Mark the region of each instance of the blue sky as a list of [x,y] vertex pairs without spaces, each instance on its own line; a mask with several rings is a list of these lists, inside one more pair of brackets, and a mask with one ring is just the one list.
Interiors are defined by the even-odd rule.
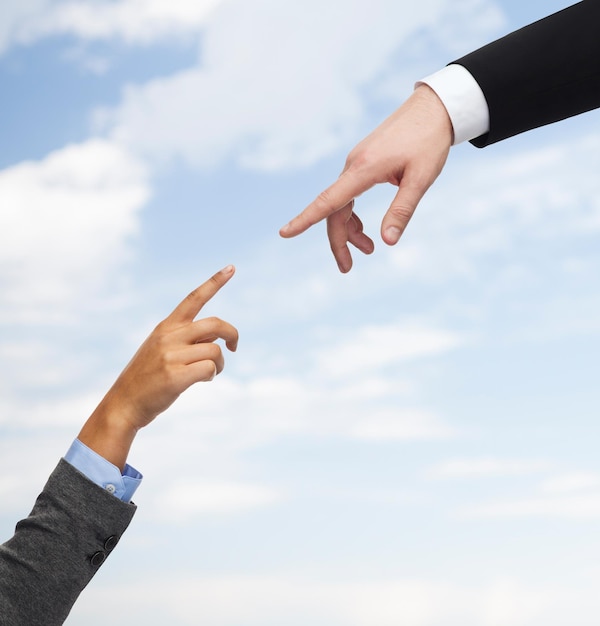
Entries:
[[[350,275],[339,275],[320,226],[287,242],[276,231],[336,177],[350,148],[410,94],[414,81],[491,39],[565,6],[566,2],[490,0],[353,1],[123,0],[116,2],[25,0],[0,6],[0,227],[0,404],[0,528],[5,538],[28,511],[45,478],[139,343],[185,294],[226,263],[235,263],[238,274],[207,309],[239,327],[240,348],[214,383],[194,387],[137,440],[129,460],[147,476],[135,499],[140,508],[123,542],[80,599],[67,624],[293,625],[514,626],[595,625],[598,612],[600,488],[597,364],[599,343],[600,130],[596,111],[485,149],[455,146],[442,176],[426,196],[399,246],[377,245],[373,256],[356,259]],[[367,193],[356,203],[368,231],[374,234],[395,190],[383,187]]]

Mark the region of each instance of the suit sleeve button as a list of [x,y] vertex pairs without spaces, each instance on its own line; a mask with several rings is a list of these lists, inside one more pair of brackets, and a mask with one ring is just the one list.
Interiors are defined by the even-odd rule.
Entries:
[[97,551],[91,558],[91,563],[94,567],[98,567],[103,563],[106,558],[106,555],[104,551]]
[[104,549],[108,552],[112,551],[117,544],[120,538],[115,535],[111,535],[113,536],[108,537],[105,542],[104,545]]

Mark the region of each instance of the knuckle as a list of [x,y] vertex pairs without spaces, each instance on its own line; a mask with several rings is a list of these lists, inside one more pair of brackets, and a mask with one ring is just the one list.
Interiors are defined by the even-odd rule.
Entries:
[[343,226],[345,227],[333,230],[334,229],[330,230],[328,234],[329,246],[332,252],[334,252],[345,249],[347,247],[348,235],[348,231],[345,225]]
[[154,343],[160,354],[164,354],[167,352],[170,341],[169,333],[165,329],[161,329],[159,332],[155,333],[154,338]]
[[154,358],[161,359],[167,350],[168,348],[168,335],[162,327],[158,326],[156,328],[146,340],[142,346],[146,354],[154,355]]
[[157,356],[157,361],[159,366],[163,371],[169,368],[174,360],[172,351],[163,343],[159,345],[159,352]]
[[223,323],[221,319],[215,316],[209,316],[203,320],[206,324],[207,325],[212,328],[217,327],[218,327]]
[[185,301],[194,301],[198,298],[200,289],[200,287],[197,287],[186,296]]
[[414,212],[414,208],[406,204],[392,204],[388,212],[394,217],[402,221],[408,221],[412,216]]
[[414,197],[421,197],[433,183],[435,179],[428,170],[416,167],[411,169],[406,174],[404,178],[403,185]]
[[373,160],[371,152],[359,144],[349,154],[346,161],[346,170],[354,170],[354,171],[366,168]]
[[337,254],[347,249],[347,238],[342,239],[344,240],[330,239],[329,244],[330,249],[332,253]]
[[165,319],[156,325],[154,329],[151,334],[153,336],[158,337],[163,335],[167,332],[169,324],[168,320]]
[[349,155],[346,168],[344,174],[355,176],[359,175],[370,186],[383,181],[386,177],[382,177],[381,168],[381,156],[376,150],[359,144]]
[[314,204],[318,210],[326,210],[330,208],[331,202],[331,194],[328,189],[321,192],[317,197],[314,202]]
[[213,284],[216,288],[220,288],[221,284],[220,274],[214,274],[209,280],[209,282]]
[[213,360],[219,359],[222,355],[222,351],[219,345],[215,343],[209,343],[211,344],[207,344],[208,350],[208,354],[207,356],[209,360]]
[[173,366],[173,359],[169,353],[161,353],[157,358],[155,364],[156,370],[160,375],[165,384],[169,386],[175,382],[175,369]]
[[180,378],[175,370],[170,368],[165,370],[163,374],[164,386],[171,389],[177,389],[180,384]]

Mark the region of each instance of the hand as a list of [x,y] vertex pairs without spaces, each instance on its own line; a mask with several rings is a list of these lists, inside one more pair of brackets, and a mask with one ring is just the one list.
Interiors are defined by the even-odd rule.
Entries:
[[327,217],[327,230],[331,248],[341,272],[346,273],[352,268],[352,257],[347,244],[351,243],[363,253],[370,254],[374,249],[374,242],[363,231],[363,224],[354,211],[354,199],[378,183],[388,182],[398,186],[398,191],[382,222],[381,235],[385,243],[393,245],[399,240],[422,197],[443,169],[453,138],[452,124],[444,106],[433,90],[426,85],[420,85],[403,105],[351,151],[342,173],[336,182],[318,196],[307,208],[279,231],[284,238],[296,236],[321,220]]
[[145,427],[170,406],[182,392],[196,382],[212,380],[224,368],[224,359],[220,346],[213,342],[220,338],[224,339],[228,350],[236,351],[239,333],[231,324],[214,317],[193,321],[201,309],[228,281],[234,274],[234,267],[229,265],[188,295],[165,320],[158,325],[142,345],[84,426],[79,436],[80,441],[114,464],[123,469],[132,442],[139,429]]

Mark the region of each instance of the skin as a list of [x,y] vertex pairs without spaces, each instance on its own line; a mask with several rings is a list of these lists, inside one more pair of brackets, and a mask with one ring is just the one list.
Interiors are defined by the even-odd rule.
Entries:
[[331,249],[341,272],[346,273],[353,267],[349,243],[365,254],[371,254],[374,249],[374,241],[363,232],[363,224],[354,210],[354,199],[375,185],[386,182],[398,186],[398,191],[382,222],[381,237],[386,244],[393,245],[398,242],[422,197],[443,169],[453,140],[452,124],[444,106],[433,90],[425,84],[417,87],[407,101],[350,152],[343,171],[337,181],[324,191],[296,217],[279,231],[284,239],[297,236],[321,220],[327,218],[327,232]]
[[214,342],[222,338],[230,351],[237,350],[238,332],[232,325],[216,317],[193,321],[203,307],[232,277],[235,270],[233,266],[228,266],[216,274],[186,297],[164,321],[160,322],[139,349],[82,428],[78,438],[87,446],[123,471],[130,448],[139,430],[149,424],[175,401],[183,391],[196,382],[212,380],[224,368],[224,358],[220,346]]

